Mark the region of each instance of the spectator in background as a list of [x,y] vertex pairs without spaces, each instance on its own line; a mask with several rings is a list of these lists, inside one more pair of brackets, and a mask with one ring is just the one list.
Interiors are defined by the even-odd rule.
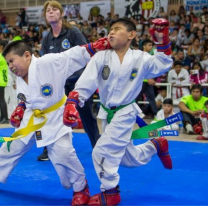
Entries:
[[0,113],[1,115],[0,124],[8,124],[9,122],[8,118],[7,105],[5,99],[5,87],[7,86],[8,82],[8,66],[6,61],[2,55],[3,50],[7,43],[6,41],[0,40],[0,108],[1,112]]
[[104,36],[107,37],[108,33],[106,28],[104,26],[104,22],[102,21],[100,22],[98,22],[97,25],[97,33],[100,34],[102,32],[104,32]]
[[188,71],[189,71],[189,70],[191,67],[191,63],[190,59],[186,56],[185,55],[183,50],[181,49],[182,50],[178,50],[177,54],[174,59],[175,60],[181,61],[182,67]]
[[204,6],[203,9],[203,11],[201,15],[202,21],[203,22],[205,22],[206,16],[207,12],[208,14],[207,7],[208,6]]
[[97,31],[97,29],[98,28],[94,27],[93,26],[90,38],[90,41],[93,42],[97,40],[98,39],[98,35],[99,35]]
[[208,72],[208,53],[205,53],[203,56],[202,61],[200,61],[200,63],[203,69],[207,72]]
[[199,17],[197,18],[197,22],[193,23],[191,30],[194,34],[197,30],[197,29],[202,30],[203,30],[204,26],[205,26],[203,22],[202,23],[202,19],[203,18]]
[[169,24],[169,35],[171,35],[175,28],[176,30],[177,28],[177,26],[176,26],[174,21],[170,21]]
[[192,26],[192,21],[190,15],[186,15],[185,18],[185,28],[191,30]]
[[204,29],[204,34],[207,40],[208,38],[208,26],[205,26]]
[[106,16],[105,21],[109,21],[110,22],[112,18],[111,16],[111,12],[108,12],[107,14],[107,18]]
[[186,11],[184,5],[181,5],[179,8],[178,14],[180,17],[180,14],[186,15]]
[[[165,119],[166,118],[174,114],[175,114],[173,110],[173,100],[170,98],[165,98],[167,99],[163,100],[162,105],[162,109],[159,111],[158,112],[156,116],[152,122],[151,123],[151,124]],[[157,129],[158,130],[178,130],[179,128],[178,124],[177,123],[173,123],[173,124],[165,126],[161,128]]]
[[200,119],[202,123],[203,134],[197,137],[196,139],[199,140],[208,140],[208,111],[207,113],[208,109],[208,100],[207,100],[204,105],[205,105],[206,109],[206,111],[202,112],[200,115]]
[[186,15],[190,15],[193,11],[194,14],[194,11],[193,6],[189,6],[188,8],[188,12],[187,10]]
[[[198,29],[196,33],[198,35],[195,35],[199,38],[200,42],[200,46],[203,47],[205,43],[206,39],[205,35],[204,37],[204,32],[202,30]],[[204,48],[203,51],[204,53]]]
[[[85,36],[81,32],[76,26],[70,25],[62,19],[63,9],[60,3],[56,1],[46,1],[44,5],[44,14],[46,21],[47,25],[51,27],[50,32],[45,37],[42,42],[42,49],[43,55],[50,53],[59,53],[78,45],[83,45],[87,43]],[[85,103],[85,104],[82,108],[78,107],[79,114],[81,118],[84,128],[90,140],[92,147],[94,147],[97,141],[100,136],[96,118],[95,117],[92,112],[93,96],[91,96]],[[69,77],[66,81],[65,88],[65,93],[68,97],[69,92],[73,90],[76,83],[82,73],[84,69],[83,68]],[[48,159],[47,153],[47,149],[45,148],[43,153],[37,158],[40,160]]]
[[203,84],[208,82],[208,74],[202,67],[200,63],[201,62],[197,62],[193,64],[192,69],[191,71],[190,69],[190,83],[193,84]]
[[166,18],[167,20],[167,13],[165,12],[163,7],[160,7],[160,9],[158,15],[159,18]]
[[20,22],[19,26],[20,26],[21,29],[23,26],[26,26],[26,13],[24,8],[20,8],[19,15],[21,19]]
[[205,26],[208,26],[208,11],[206,14],[205,22]]
[[197,21],[197,17],[192,11],[190,14],[192,25],[192,27],[194,22],[195,24],[198,20]]
[[36,58],[40,57],[40,53],[39,50],[34,50],[34,52],[33,53]]
[[201,85],[200,84],[196,84],[192,86],[191,90],[191,94],[183,97],[180,101],[179,106],[178,104],[181,114],[182,112],[183,118],[183,125],[187,132],[187,134],[194,134],[193,126],[198,124],[200,121],[200,114],[205,111],[207,111],[205,106],[204,105],[205,103],[208,99],[207,97],[202,96],[202,91],[203,89]]
[[179,17],[179,25],[182,25],[182,23],[185,27],[185,15],[184,14],[180,14]]
[[171,10],[169,16],[168,20],[169,18],[169,22],[172,21],[173,21],[177,24],[179,20],[179,16],[176,14],[175,10]]
[[105,20],[104,23],[104,27],[107,31],[108,34],[110,30],[109,22],[110,23],[108,20]]
[[21,33],[22,32],[18,29],[16,29],[16,30],[13,37],[12,41],[22,40]]
[[194,39],[192,44],[188,46],[188,50],[187,54],[193,63],[195,61],[200,61],[203,53],[203,49],[200,45],[200,41],[198,37]]
[[115,20],[119,18],[119,14],[115,14],[113,17],[114,21]]
[[19,13],[17,11],[15,18],[15,26],[19,27],[20,26],[21,18],[19,15]]
[[163,101],[167,98],[167,92],[166,87],[160,87],[159,92],[155,99],[155,100],[158,110],[160,110],[162,106]]
[[[184,33],[185,31],[185,35],[183,40],[182,43],[181,41],[182,45],[182,48],[187,49],[188,49],[188,45],[191,45],[194,39],[194,35],[195,34],[191,33],[190,29],[185,29]],[[183,47],[183,46],[187,46],[185,47]]]
[[189,78],[189,74],[187,70],[182,68],[182,63],[179,61],[175,61],[174,64],[174,68],[168,72],[168,77],[167,82],[172,84],[172,89],[171,94],[172,92],[172,98],[174,101],[174,103],[178,103],[183,96],[188,95],[190,94],[189,89],[188,90],[187,86],[183,86],[183,84],[188,84],[190,83]]
[[177,44],[179,47],[184,40],[185,34],[185,24],[180,24],[180,28],[178,33],[178,37],[179,43]]
[[169,36],[171,43],[175,42],[174,43],[176,44],[177,42],[179,45],[178,40],[179,42],[178,37],[178,29],[176,28],[175,27]]
[[13,112],[16,107],[18,103],[16,91],[16,77],[8,68],[8,82],[6,87],[5,88],[5,100],[7,104],[7,109],[8,117],[11,117],[12,112]]
[[2,40],[6,42],[8,42],[7,38],[7,34],[5,33],[0,33],[0,40]]
[[92,30],[92,28],[88,23],[88,21],[83,21],[83,25],[81,30],[83,34],[84,34],[87,39],[90,38]]
[[[190,69],[190,82],[192,85],[195,84],[206,84],[208,81],[208,74],[202,67],[200,63],[201,62],[197,62],[193,64],[192,69],[191,71]],[[207,87],[203,87],[203,96],[207,96]]]
[[6,25],[6,17],[2,11],[0,9],[0,24],[1,28],[4,28]]
[[[141,108],[144,114],[147,115],[151,116],[151,117],[156,115],[158,111],[158,109],[155,100],[155,95],[153,85],[157,84],[156,83],[154,79],[144,79],[143,82],[142,89],[140,93],[136,99],[136,103],[137,102],[140,100],[144,101],[144,95],[145,97],[149,103],[148,105],[142,105]],[[152,41],[148,39],[147,39],[142,42],[142,50],[149,53],[152,49],[153,45]]]

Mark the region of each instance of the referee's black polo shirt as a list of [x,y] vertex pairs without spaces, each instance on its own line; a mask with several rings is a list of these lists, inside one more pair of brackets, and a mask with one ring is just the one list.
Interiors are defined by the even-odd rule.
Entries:
[[[85,37],[82,33],[77,27],[73,26],[70,28],[62,28],[62,29],[58,37],[54,37],[52,31],[51,31],[43,38],[41,50],[42,54],[55,53],[59,53],[67,50],[75,46],[79,45],[83,45],[87,44],[87,41]],[[82,71],[77,71],[79,72],[75,72],[70,78],[71,79],[75,78],[77,80],[79,76],[80,76]]]

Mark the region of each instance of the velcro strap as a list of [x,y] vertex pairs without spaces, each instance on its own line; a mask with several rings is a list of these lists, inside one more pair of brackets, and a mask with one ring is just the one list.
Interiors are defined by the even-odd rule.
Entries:
[[169,42],[165,44],[158,44],[156,45],[158,52],[164,52],[164,53],[169,51],[170,50],[171,52],[171,43]]
[[90,43],[86,45],[87,52],[88,51],[91,55],[92,56],[97,52],[93,49],[92,44],[93,43]]
[[25,111],[26,107],[26,106],[24,102],[20,102],[17,107],[22,107]]
[[73,98],[73,97],[69,99],[67,99],[66,104],[68,104],[69,103],[78,105],[79,101],[78,102],[77,98]]

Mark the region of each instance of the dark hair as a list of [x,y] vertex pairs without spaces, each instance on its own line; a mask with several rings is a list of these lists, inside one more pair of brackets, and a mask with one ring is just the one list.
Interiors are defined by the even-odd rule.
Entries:
[[24,56],[22,55],[26,52],[24,51],[29,51],[32,56],[33,51],[32,53],[32,49],[31,46],[24,41],[20,40],[16,40],[18,41],[14,41],[8,44],[3,51],[2,54],[5,57],[8,53],[12,52],[17,55],[20,56]]
[[104,37],[105,36],[105,32],[103,31],[102,30],[99,34],[100,37]]
[[178,65],[182,66],[182,62],[180,61],[175,61],[174,63],[174,67]]
[[142,48],[149,43],[153,44],[151,43],[154,43],[149,39],[145,39],[142,43]]
[[136,31],[136,26],[133,22],[126,18],[119,18],[115,20],[111,20],[109,26],[110,24],[110,29],[115,23],[119,23],[118,22],[123,24],[127,29],[128,32],[132,31]]
[[183,31],[186,33],[188,33],[187,37],[188,37],[192,34],[191,33],[190,29],[187,28]]
[[191,88],[191,92],[196,89],[200,90],[200,93],[202,93],[203,87],[202,88],[201,84],[194,84]]
[[3,40],[0,39],[0,46],[4,47],[2,48],[4,49],[6,47],[7,43],[7,41]]
[[178,49],[178,52],[183,52],[184,54],[184,50],[182,49]]
[[166,98],[165,100],[164,98],[163,104],[168,104],[173,105],[173,100],[170,98]]
[[194,68],[194,66],[197,65],[200,67],[199,72],[199,73],[201,76],[205,74],[205,71],[202,67],[200,63],[201,62],[195,62],[192,67],[193,70]]
[[162,86],[158,89],[161,91],[163,90],[167,91],[167,87],[166,86]]

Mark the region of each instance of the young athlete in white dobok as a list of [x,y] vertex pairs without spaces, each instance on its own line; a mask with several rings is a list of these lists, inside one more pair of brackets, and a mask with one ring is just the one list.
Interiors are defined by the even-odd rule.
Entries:
[[11,138],[17,138],[20,134],[26,137],[14,140],[10,146],[10,150],[8,152],[7,143],[3,143],[0,149],[0,182],[5,183],[9,175],[20,160],[24,154],[26,154],[36,142],[37,147],[41,147],[46,146],[48,150],[48,155],[61,180],[61,184],[67,189],[73,187],[74,193],[71,205],[83,205],[88,203],[90,196],[87,183],[85,179],[84,169],[81,164],[77,156],[74,148],[72,144],[72,130],[63,124],[63,114],[66,97],[64,91],[64,86],[66,79],[76,71],[84,67],[90,59],[89,53],[93,53],[97,50],[101,50],[109,48],[108,41],[104,38],[96,42],[85,45],[83,47],[77,46],[61,53],[44,55],[43,57],[37,58],[33,55],[31,47],[23,41],[15,41],[7,45],[2,54],[5,58],[10,69],[17,77],[17,91],[18,97],[22,100],[12,114],[10,119],[10,123],[17,128]]
[[162,137],[147,142],[138,146],[134,146],[131,140],[132,130],[138,114],[142,112],[134,101],[140,92],[142,87],[143,79],[155,78],[168,71],[172,66],[171,51],[169,39],[168,28],[169,22],[164,19],[157,19],[153,20],[153,27],[149,30],[157,46],[157,50],[152,57],[149,53],[138,50],[130,50],[131,41],[136,37],[136,28],[133,22],[126,19],[118,19],[110,23],[110,32],[108,36],[112,50],[100,51],[91,59],[84,72],[76,84],[75,89],[69,94],[64,111],[64,124],[70,126],[75,126],[77,123],[77,105],[83,106],[85,102],[95,91],[98,87],[100,97],[101,105],[98,117],[102,119],[103,132],[102,135],[94,147],[92,156],[95,169],[98,177],[101,182],[101,190],[102,192],[91,197],[88,205],[105,205],[112,206],[118,204],[121,200],[118,186],[120,177],[118,173],[119,165],[123,165],[131,167],[145,165],[150,161],[153,155],[158,154],[165,168],[172,169],[172,164],[170,156],[168,152],[168,143],[166,139]]

